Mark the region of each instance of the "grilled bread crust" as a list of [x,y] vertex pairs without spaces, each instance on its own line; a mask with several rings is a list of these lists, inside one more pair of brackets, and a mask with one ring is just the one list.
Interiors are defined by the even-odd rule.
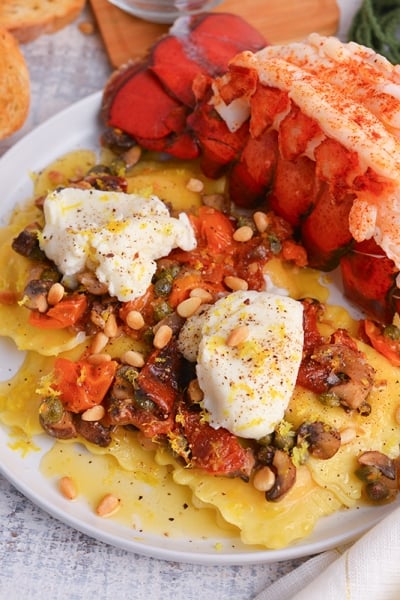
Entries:
[[85,5],[85,0],[1,0],[0,5],[0,26],[12,33],[20,43],[24,43],[29,42],[41,35],[55,32],[75,20]]
[[5,29],[0,28],[0,139],[6,138],[22,127],[28,115],[30,104],[30,79],[26,61],[18,43],[14,36]]

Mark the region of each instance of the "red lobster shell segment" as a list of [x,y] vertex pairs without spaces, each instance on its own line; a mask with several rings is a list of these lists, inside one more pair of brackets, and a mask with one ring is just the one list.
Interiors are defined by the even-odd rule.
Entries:
[[104,90],[102,110],[103,118],[108,126],[120,129],[131,136],[145,149],[166,152],[178,158],[191,159],[199,155],[200,150],[192,132],[187,129],[187,118],[196,105],[196,92],[193,83],[196,79],[201,90],[202,82],[221,74],[226,70],[230,59],[238,53],[249,48],[255,51],[265,46],[266,42],[262,35],[238,16],[223,13],[207,14],[185,17],[178,20],[169,34],[156,42],[142,61],[127,64],[114,73]]

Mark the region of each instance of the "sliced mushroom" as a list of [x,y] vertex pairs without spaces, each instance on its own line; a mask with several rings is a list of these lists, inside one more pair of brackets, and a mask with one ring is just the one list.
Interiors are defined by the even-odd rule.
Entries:
[[358,457],[360,468],[356,470],[356,474],[365,484],[365,491],[370,500],[377,502],[387,502],[393,500],[396,496],[398,492],[398,472],[399,470],[398,459],[394,460],[379,451],[367,451]]
[[386,455],[378,451],[366,451],[358,457],[358,461],[360,465],[375,467],[386,477],[393,480],[396,478],[396,469],[395,462],[390,458]]
[[[88,184],[93,188],[100,190],[120,192],[127,192],[128,183],[126,178],[122,176],[104,173],[99,174],[90,174],[85,177],[83,181]],[[126,169],[126,165],[121,161],[121,169],[124,170]]]
[[113,428],[105,426],[99,421],[86,421],[81,419],[79,414],[74,419],[77,432],[84,438],[88,441],[92,443],[101,447],[107,447],[111,442],[111,435]]
[[49,290],[54,283],[55,282],[51,280],[33,279],[26,285],[23,293],[24,299],[24,306],[32,310],[36,310],[42,313],[46,312],[48,307],[47,296]]
[[293,486],[296,480],[296,468],[287,452],[277,449],[274,454],[272,462],[272,467],[276,475],[275,483],[271,489],[265,493],[266,499],[270,501],[280,501],[284,496]]
[[38,237],[38,233],[41,229],[41,226],[37,223],[33,223],[28,226],[14,238],[11,245],[13,250],[19,254],[33,260],[43,261],[47,260],[44,252],[40,249]]
[[39,414],[40,423],[45,431],[52,437],[59,439],[71,439],[77,437],[77,431],[74,422],[72,412],[64,411],[60,420],[56,422],[51,422],[46,420],[43,416]]
[[320,421],[316,421],[309,423],[303,423],[299,428],[297,432],[297,443],[300,444],[303,442],[307,443],[309,453],[316,458],[324,460],[328,459],[335,455],[339,449],[341,444],[341,440],[339,431],[329,425]]
[[108,292],[108,288],[106,284],[99,281],[93,272],[89,271],[85,271],[77,275],[77,280],[85,287],[86,291],[94,295],[103,295]]
[[368,363],[360,352],[342,344],[322,344],[315,349],[312,355],[312,360],[319,364],[329,368],[330,370],[328,382],[330,386],[330,390],[338,396],[342,404],[353,410],[362,410],[367,403],[367,399],[373,385],[375,371]]

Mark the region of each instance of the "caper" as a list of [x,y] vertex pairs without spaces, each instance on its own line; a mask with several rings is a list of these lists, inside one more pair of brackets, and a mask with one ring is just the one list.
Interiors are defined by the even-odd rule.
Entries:
[[137,407],[143,410],[148,411],[154,411],[156,407],[156,404],[147,396],[141,393],[140,391],[136,391],[134,398],[135,403]]
[[124,161],[120,158],[116,158],[111,162],[110,167],[110,171],[112,175],[115,175],[120,177],[124,177],[126,174],[126,165]]
[[330,407],[335,407],[340,406],[340,399],[338,395],[334,392],[332,391],[322,392],[318,397],[320,402],[324,405]]
[[274,435],[274,440],[273,442],[275,447],[285,451],[289,451],[294,447],[296,434],[294,430],[286,431],[281,431],[277,429]]
[[41,280],[48,280],[54,282],[59,282],[61,278],[60,274],[56,269],[48,268],[43,271],[42,270],[41,277],[40,275]]
[[236,227],[239,228],[243,226],[248,226],[254,229],[254,223],[253,219],[245,215],[238,215],[237,218]]
[[163,296],[168,296],[171,291],[173,281],[179,272],[180,268],[178,264],[173,264],[165,268],[158,270],[153,280],[155,293],[158,297]]
[[172,264],[168,269],[168,271],[170,275],[172,278],[173,279],[177,276],[180,271],[181,268],[179,264]]
[[161,296],[167,296],[170,294],[172,287],[172,279],[168,276],[163,276],[156,280],[155,284],[154,285],[154,291],[156,295],[156,296],[160,297]]
[[58,397],[50,397],[43,400],[39,408],[39,414],[42,420],[46,424],[54,424],[59,422],[62,418],[64,413],[64,409],[63,405],[61,401]]
[[384,327],[383,332],[384,336],[394,341],[400,340],[400,328],[393,324],[391,324]]
[[142,340],[145,345],[152,345],[152,344],[154,337],[154,332],[152,327],[149,327],[145,328],[141,336]]
[[108,166],[101,164],[97,164],[88,170],[87,175],[110,174],[110,170]]
[[154,308],[154,317],[157,322],[160,321],[173,312],[171,306],[165,301],[158,303]]
[[138,375],[138,370],[134,367],[126,365],[125,365],[118,370],[118,374],[129,383],[133,386],[135,386]]
[[273,234],[269,234],[268,237],[270,248],[273,253],[273,254],[277,254],[282,250],[282,246],[281,242],[277,236]]
[[272,434],[268,434],[257,440],[258,444],[259,444],[262,446],[268,446],[272,444],[273,440],[273,436]]
[[360,467],[355,471],[356,476],[362,481],[368,484],[377,481],[381,477],[381,473],[377,467],[369,465],[364,465]]

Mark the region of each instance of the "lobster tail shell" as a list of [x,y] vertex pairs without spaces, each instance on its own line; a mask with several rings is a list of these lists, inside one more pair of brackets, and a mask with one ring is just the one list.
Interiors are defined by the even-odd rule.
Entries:
[[231,202],[242,208],[264,207],[272,210],[290,224],[307,251],[310,266],[327,271],[340,266],[346,295],[366,312],[381,321],[388,321],[400,308],[400,291],[396,284],[400,263],[400,109],[400,71],[368,48],[313,34],[303,43],[268,47],[262,36],[240,17],[224,13],[209,13],[179,19],[167,35],[154,44],[142,61],[121,67],[109,80],[103,94],[102,117],[109,130],[109,139],[118,139],[119,129],[142,147],[185,159],[199,158],[204,175],[213,178],[226,174]]
[[168,35],[164,36],[153,45],[143,60],[125,65],[115,72],[106,84],[103,94],[101,116],[107,127],[121,129],[146,149],[166,152],[177,158],[194,159],[200,152],[194,131],[187,127],[187,119],[197,103],[196,87],[195,82],[199,79],[210,79],[224,72],[230,59],[239,52],[248,48],[255,50],[265,46],[266,42],[262,35],[240,17],[226,13],[207,13],[190,17],[183,17],[176,22]]

